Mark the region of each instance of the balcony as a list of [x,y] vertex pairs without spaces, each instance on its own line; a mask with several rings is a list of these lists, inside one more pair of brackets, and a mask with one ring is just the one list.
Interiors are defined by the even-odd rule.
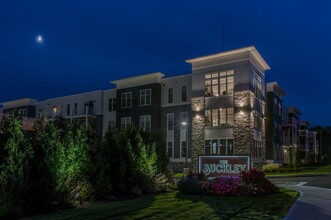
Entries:
[[[66,111],[53,112],[55,111],[49,111],[41,113],[42,114],[48,119],[50,120],[54,120],[57,117],[71,118],[90,117],[95,117],[96,113],[96,109],[92,107],[84,107],[86,108],[71,109],[71,114],[69,115],[68,116]],[[41,115],[38,116],[41,117]]]

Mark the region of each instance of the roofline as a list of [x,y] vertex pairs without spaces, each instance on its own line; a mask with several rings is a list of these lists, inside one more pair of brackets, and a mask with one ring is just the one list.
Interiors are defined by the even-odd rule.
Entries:
[[213,59],[224,57],[231,55],[237,54],[245,52],[250,52],[257,60],[265,70],[270,70],[270,67],[263,58],[254,46],[248,46],[250,47],[245,47],[237,49],[225,51],[220,53],[217,53],[209,55],[199,57],[186,60],[187,63],[192,63],[204,61],[208,60]]
[[116,84],[122,82],[122,81],[131,80],[138,79],[148,76],[154,76],[152,75],[158,76],[162,78],[165,76],[163,73],[159,72],[152,72],[154,73],[149,73],[135,76],[131,77],[129,77],[121,79],[110,81],[112,84]]
[[56,97],[43,100],[38,102],[38,103],[47,101],[48,100],[58,99],[62,98],[66,98],[76,96],[84,95],[92,93],[101,92],[103,92],[103,90],[97,90],[93,91],[81,93],[78,93],[70,95]]
[[17,102],[23,101],[27,101],[31,102],[29,101],[35,102],[39,101],[38,100],[30,98],[21,98],[23,99],[19,99],[5,102],[0,103],[0,105],[4,105],[3,106],[10,104],[13,104]]
[[283,89],[282,89],[278,83],[279,82],[274,81],[274,82],[265,83],[267,84],[265,85],[272,84],[275,89],[276,89],[278,93],[280,93],[281,96],[286,96],[286,94]]

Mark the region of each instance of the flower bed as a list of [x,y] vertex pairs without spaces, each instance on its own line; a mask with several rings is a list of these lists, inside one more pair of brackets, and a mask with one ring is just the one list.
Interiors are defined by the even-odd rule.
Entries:
[[272,194],[278,192],[278,188],[268,180],[266,179],[263,171],[259,171],[253,168],[250,172],[242,172],[240,177],[230,177],[224,176],[214,179],[209,180],[205,177],[203,173],[191,173],[186,177],[181,179],[177,184],[178,188],[182,193],[191,194],[202,194],[206,195],[227,196],[252,196]]

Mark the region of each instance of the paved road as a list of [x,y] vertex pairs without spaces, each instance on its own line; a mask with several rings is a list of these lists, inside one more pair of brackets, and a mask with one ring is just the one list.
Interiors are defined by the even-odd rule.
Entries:
[[297,184],[301,182],[307,182],[303,185],[306,186],[312,186],[326,188],[331,189],[331,175],[327,175],[329,176],[323,176],[305,177],[295,177],[277,178],[269,178],[270,181],[276,184],[286,184],[293,185]]
[[310,219],[319,220],[331,220],[331,189],[327,189],[323,188],[307,186],[298,186],[303,183],[296,185],[280,185],[283,187],[296,190],[302,193],[299,198],[292,207],[288,215],[284,218],[287,220],[312,220]]

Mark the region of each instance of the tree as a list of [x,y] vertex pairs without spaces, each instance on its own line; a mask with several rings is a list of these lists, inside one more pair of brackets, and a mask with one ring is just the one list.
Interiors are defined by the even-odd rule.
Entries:
[[7,216],[16,213],[23,213],[27,206],[26,200],[28,188],[26,188],[30,171],[30,163],[33,157],[33,152],[30,145],[25,139],[24,134],[21,128],[22,123],[20,118],[15,112],[8,117],[3,117],[0,122],[0,153],[1,151],[0,163],[0,216],[4,217],[6,212]]

